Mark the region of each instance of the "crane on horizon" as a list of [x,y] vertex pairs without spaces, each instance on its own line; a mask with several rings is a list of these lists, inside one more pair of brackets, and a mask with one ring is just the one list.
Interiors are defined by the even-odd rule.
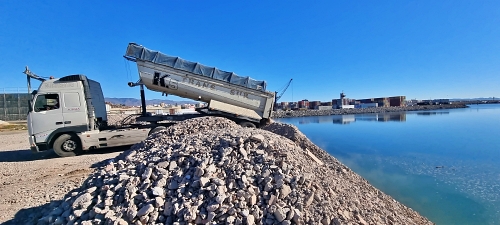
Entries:
[[[294,78],[290,79],[286,85],[281,89],[279,91],[275,91],[275,103],[274,103],[275,105],[274,110],[276,110],[278,103],[278,101],[283,95],[290,85],[293,80],[293,79]],[[280,93],[278,96],[278,92]]]

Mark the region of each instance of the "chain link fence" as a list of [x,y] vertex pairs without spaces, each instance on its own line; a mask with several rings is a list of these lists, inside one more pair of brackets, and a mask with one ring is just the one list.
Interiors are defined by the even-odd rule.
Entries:
[[5,121],[13,121],[26,120],[29,108],[29,102],[31,95],[27,93],[27,88],[0,88],[0,120]]

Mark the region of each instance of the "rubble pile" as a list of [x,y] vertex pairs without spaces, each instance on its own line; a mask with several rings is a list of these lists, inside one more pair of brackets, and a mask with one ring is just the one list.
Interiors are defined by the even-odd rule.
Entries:
[[[243,128],[231,121],[223,118],[203,117],[184,121],[153,134],[146,140],[134,146],[116,158],[103,164],[101,168],[88,178],[79,190],[69,193],[62,203],[39,220],[38,224],[249,224],[431,224],[428,220],[379,191],[332,157],[325,153],[315,159],[314,155],[321,151],[293,126],[275,123],[263,129]],[[283,136],[272,132],[283,133]]]

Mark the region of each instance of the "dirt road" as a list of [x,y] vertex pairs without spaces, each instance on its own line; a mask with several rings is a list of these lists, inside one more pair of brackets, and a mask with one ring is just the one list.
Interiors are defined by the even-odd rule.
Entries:
[[28,136],[27,131],[12,131],[10,132],[0,132],[0,224],[33,224],[33,219],[43,211],[49,209],[50,203],[54,204],[63,198],[65,194],[79,186],[84,180],[93,170],[93,166],[108,159],[116,156],[127,148],[117,148],[109,149],[104,151],[100,150],[93,151],[87,154],[76,157],[64,158],[60,158],[51,151],[36,153],[32,153],[29,149]]

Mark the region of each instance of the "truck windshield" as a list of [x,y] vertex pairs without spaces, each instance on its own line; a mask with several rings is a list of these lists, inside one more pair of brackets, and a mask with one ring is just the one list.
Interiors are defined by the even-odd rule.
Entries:
[[34,106],[34,111],[37,112],[43,111],[54,110],[59,108],[59,95],[57,94],[41,94],[36,97],[36,98]]

